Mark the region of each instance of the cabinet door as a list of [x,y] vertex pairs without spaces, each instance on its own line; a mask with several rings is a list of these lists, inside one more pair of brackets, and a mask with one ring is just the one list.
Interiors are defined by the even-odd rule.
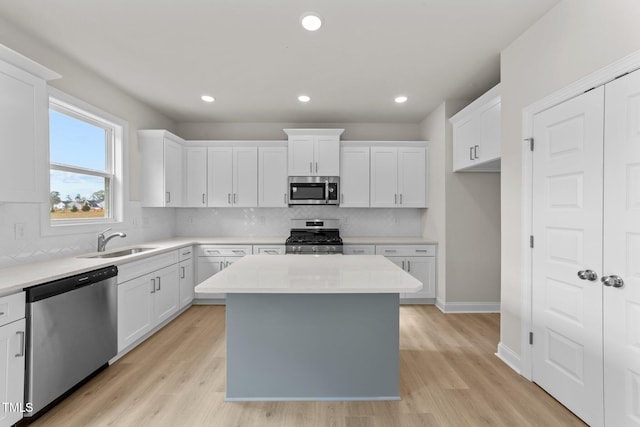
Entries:
[[340,142],[338,136],[316,136],[314,146],[314,157],[313,174],[319,176],[339,176],[340,172]]
[[405,260],[406,265],[404,269],[414,277],[422,282],[423,286],[422,290],[414,293],[405,293],[404,298],[435,298],[435,264],[435,257],[407,257]]
[[288,142],[288,176],[309,176],[314,174],[314,136],[290,136]]
[[190,207],[207,207],[207,202],[206,198],[207,192],[207,147],[189,147],[185,149],[185,155],[186,159],[185,164],[185,206]]
[[426,148],[420,147],[400,147],[398,150],[398,207],[417,208],[426,207],[426,190],[427,186],[426,169],[427,164],[426,153]]
[[286,147],[259,147],[259,153],[258,206],[263,207],[286,207],[288,202],[287,199],[287,151]]
[[[0,425],[5,426],[10,426],[22,419],[22,412],[24,403],[25,347],[25,340],[26,322],[24,318],[6,325],[0,328],[0,379],[3,381],[0,384],[0,398],[3,403],[2,411],[0,411]],[[19,406],[11,408],[9,404]]]
[[241,207],[256,207],[258,198],[258,162],[257,147],[233,148],[233,190],[232,201],[234,206]]
[[[210,257],[199,257],[197,263],[197,278],[196,283],[199,284],[206,280],[208,278],[221,271],[224,267],[226,261],[225,257],[212,256]],[[225,294],[222,293],[218,294],[207,294],[208,298],[220,299],[225,297]]]
[[46,202],[48,192],[46,188],[48,169],[48,107],[46,83],[42,80],[0,60],[0,91],[2,98],[0,105],[0,182],[0,202]]
[[208,207],[228,207],[232,206],[233,180],[233,149],[230,147],[210,147],[208,150],[208,169],[207,171]]
[[477,115],[471,115],[463,121],[453,125],[453,170],[456,171],[460,169],[468,167],[474,164],[475,160],[474,148],[478,143],[479,123]]
[[398,200],[398,162],[397,158],[398,154],[398,149],[394,147],[371,147],[371,154],[370,207],[396,207]]
[[194,278],[193,259],[190,259],[179,262],[179,273],[180,275],[179,279],[180,287],[180,309],[190,304],[194,297]]
[[182,146],[175,142],[165,138],[164,143],[164,167],[165,193],[165,198],[166,206],[171,207],[182,207],[182,201]]
[[479,146],[474,148],[474,158],[476,162],[480,163],[500,158],[501,152],[501,98],[497,97],[482,108],[479,113],[480,139]]
[[155,291],[154,274],[148,274],[118,285],[118,352],[120,352],[143,336],[154,327],[154,317],[153,298]]
[[369,147],[346,147],[341,149],[340,196],[340,207],[369,207],[370,187],[369,183],[370,177],[370,156]]
[[180,287],[179,270],[178,265],[174,264],[152,273],[156,280],[155,287],[156,291],[154,295],[154,317],[155,321],[154,326],[159,324],[178,311],[180,300],[179,291]]

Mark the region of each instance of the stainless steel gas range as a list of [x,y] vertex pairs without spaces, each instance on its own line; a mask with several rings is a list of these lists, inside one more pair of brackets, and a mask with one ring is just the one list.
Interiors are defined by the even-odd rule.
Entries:
[[336,219],[293,219],[292,224],[291,235],[286,239],[286,254],[343,254],[343,243],[339,233],[339,221]]

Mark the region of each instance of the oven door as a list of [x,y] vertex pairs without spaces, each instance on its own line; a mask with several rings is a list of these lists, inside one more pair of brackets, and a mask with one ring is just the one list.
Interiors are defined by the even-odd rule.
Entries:
[[292,205],[304,204],[308,205],[313,204],[327,204],[327,185],[323,182],[307,182],[303,183],[299,182],[291,182],[289,185],[289,204]]

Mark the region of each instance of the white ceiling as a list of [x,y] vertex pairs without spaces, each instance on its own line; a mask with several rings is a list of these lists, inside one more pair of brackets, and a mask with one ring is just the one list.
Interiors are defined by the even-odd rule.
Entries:
[[[208,121],[261,122],[281,121],[314,123],[329,122],[418,122],[443,101],[449,99],[474,99],[499,81],[499,52],[560,0],[120,0],[98,1],[76,0],[1,0],[0,16],[94,71],[178,122]],[[317,11],[326,23],[318,32],[306,32],[299,24],[300,15],[308,11]],[[216,102],[206,105],[199,98],[204,92],[215,96]],[[394,96],[405,94],[410,100],[401,106],[393,102]],[[298,103],[297,96],[303,93],[313,97],[308,104]]]

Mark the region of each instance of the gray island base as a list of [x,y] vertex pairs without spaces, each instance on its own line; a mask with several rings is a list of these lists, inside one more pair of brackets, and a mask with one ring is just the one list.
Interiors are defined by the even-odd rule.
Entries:
[[333,294],[229,293],[226,300],[227,384],[226,401],[361,400],[399,400],[399,293],[337,293]]

